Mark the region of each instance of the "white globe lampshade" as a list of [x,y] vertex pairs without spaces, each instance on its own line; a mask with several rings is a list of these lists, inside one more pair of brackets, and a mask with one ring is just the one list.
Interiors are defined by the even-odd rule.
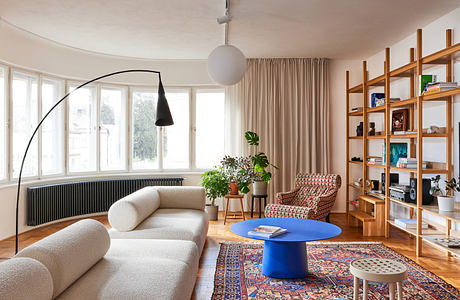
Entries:
[[221,45],[214,49],[210,54],[207,61],[207,65],[208,73],[212,80],[217,83],[221,85],[233,85],[239,82],[242,78],[246,70],[246,59],[243,53],[237,48],[231,45]]

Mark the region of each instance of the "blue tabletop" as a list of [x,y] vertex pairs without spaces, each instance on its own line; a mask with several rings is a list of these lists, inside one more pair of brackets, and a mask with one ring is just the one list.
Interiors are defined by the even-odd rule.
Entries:
[[[248,238],[260,240],[266,240],[282,242],[302,242],[322,240],[331,238],[339,235],[342,231],[340,227],[329,223],[313,220],[289,218],[263,218],[259,219],[254,219],[243,221],[236,223],[231,226],[231,231],[236,234]],[[268,238],[249,236],[247,233],[260,225],[278,226],[287,229],[287,232],[276,237]]]

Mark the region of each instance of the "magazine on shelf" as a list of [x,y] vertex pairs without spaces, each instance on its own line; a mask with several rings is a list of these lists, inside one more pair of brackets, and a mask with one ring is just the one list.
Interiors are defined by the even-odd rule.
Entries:
[[[394,221],[396,225],[406,229],[416,229],[417,224],[417,220],[415,219],[395,219]],[[422,229],[428,229],[428,224],[424,222],[422,222]]]
[[261,225],[248,232],[248,235],[251,236],[269,238],[277,236],[286,232],[287,232],[287,229],[281,228],[282,227],[263,225]]

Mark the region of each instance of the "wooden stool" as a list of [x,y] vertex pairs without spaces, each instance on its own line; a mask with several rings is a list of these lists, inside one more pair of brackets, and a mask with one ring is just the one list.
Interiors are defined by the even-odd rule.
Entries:
[[[224,216],[224,226],[227,218],[232,219],[241,219],[245,220],[245,217],[243,208],[243,204],[242,200],[244,196],[244,195],[239,194],[235,195],[228,194],[224,196],[226,200],[226,204]],[[228,208],[230,199],[239,199],[240,201],[241,211],[241,215],[236,215],[235,213],[232,217],[228,217]]]
[[256,198],[260,199],[259,200],[259,218],[261,218],[262,207],[261,204],[261,200],[264,199],[264,211],[266,205],[267,195],[255,195],[253,194],[251,198],[251,218],[253,218],[254,200]]
[[350,271],[353,276],[354,274],[354,290],[353,299],[356,300],[359,298],[359,279],[363,279],[363,298],[364,300],[368,299],[368,281],[372,281],[389,283],[389,288],[390,300],[395,300],[395,283],[397,283],[398,299],[402,300],[402,281],[407,278],[407,267],[403,264],[393,260],[376,258],[366,258],[354,260],[350,264]]

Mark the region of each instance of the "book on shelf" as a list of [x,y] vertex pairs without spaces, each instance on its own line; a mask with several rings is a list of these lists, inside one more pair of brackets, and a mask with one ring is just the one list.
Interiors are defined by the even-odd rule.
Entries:
[[354,107],[350,110],[353,112],[359,111],[363,110],[363,107]]
[[383,158],[379,157],[369,157],[368,160],[368,164],[382,164],[383,162]]
[[248,232],[248,235],[251,236],[257,237],[270,238],[283,234],[283,233],[287,232],[287,229],[281,228],[282,227],[263,225],[261,225]]
[[419,87],[418,85],[419,95],[422,95],[424,91],[426,85],[429,83],[435,82],[437,77],[436,75],[419,75],[419,81],[418,79]]
[[[394,222],[397,225],[402,228],[407,229],[416,229],[417,227],[417,219],[395,219]],[[422,221],[422,229],[428,229],[428,224]]]
[[413,134],[417,134],[417,131],[395,131],[394,130],[393,135],[402,135]]
[[430,83],[427,83],[424,89],[423,94],[424,95],[428,95],[445,91],[457,88],[458,86],[457,82],[434,82]]

